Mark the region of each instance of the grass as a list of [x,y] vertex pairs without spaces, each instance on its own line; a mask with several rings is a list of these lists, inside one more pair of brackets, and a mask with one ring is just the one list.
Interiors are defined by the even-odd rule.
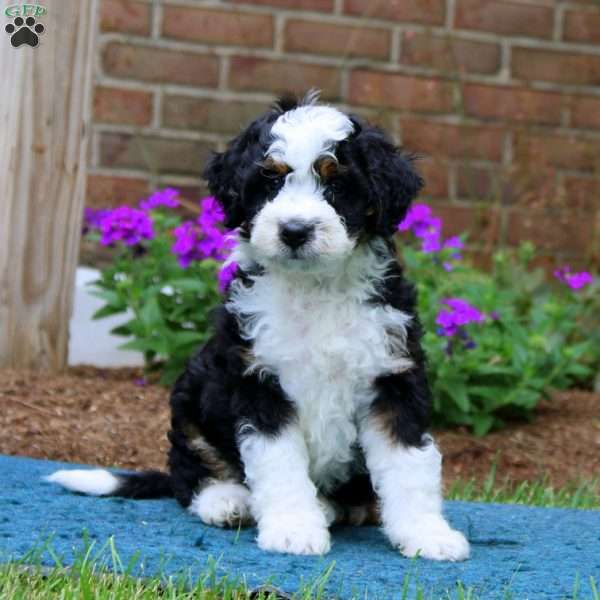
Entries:
[[[0,565],[0,600],[44,600],[48,599],[75,600],[276,600],[276,594],[263,591],[253,593],[241,583],[216,576],[216,565],[209,565],[203,575],[194,583],[188,579],[137,578],[133,576],[135,563],[124,565],[119,558],[113,543],[110,539],[105,547],[95,552],[93,544],[89,545],[86,553],[78,557],[71,568],[65,569],[57,556],[53,556],[56,566],[50,569],[40,566],[41,552],[33,553],[21,561]],[[481,485],[473,481],[454,483],[446,497],[459,500],[526,504],[534,506],[600,509],[599,480],[582,482],[561,488],[553,488],[546,479],[518,484],[497,483],[495,467]],[[443,594],[433,596],[420,587],[417,579],[410,571],[398,588],[398,600],[485,600],[473,590],[459,583]],[[568,600],[600,600],[599,583],[592,578],[584,582],[574,576],[573,590]],[[319,600],[325,598],[324,587],[328,573],[294,594],[294,600]],[[494,597],[503,600],[519,600],[508,589],[496,592]],[[98,558],[109,555],[108,565]],[[583,596],[583,583],[587,584],[587,590]],[[45,548],[52,554],[51,548]]]
[[526,481],[516,484],[507,480],[498,483],[495,463],[483,483],[479,483],[474,480],[464,481],[458,480],[453,483],[445,495],[446,499],[491,503],[499,503],[518,504],[543,507],[583,509],[600,509],[600,478],[587,481],[574,482],[563,487],[557,488],[553,487],[546,478],[530,481]]
[[[116,574],[98,566],[91,556],[84,556],[79,558],[71,569],[54,568],[46,570],[39,566],[24,569],[23,565],[16,563],[0,566],[0,599],[5,600],[46,600],[55,598],[62,600],[276,600],[290,596],[278,596],[276,591],[263,590],[251,591],[241,583],[217,578],[210,568],[198,582],[191,584],[183,579],[137,578],[125,573]],[[484,600],[483,596],[478,595],[474,590],[457,583],[455,587],[440,595],[431,595],[423,589],[412,575],[408,573],[398,587],[397,600]],[[324,591],[325,577],[294,593],[293,600],[324,600],[328,598]],[[573,592],[564,600],[600,600],[598,585],[593,577],[589,578],[589,591],[583,595],[581,581],[576,577],[573,584]],[[497,592],[494,596],[500,600],[521,600],[511,594],[510,589]]]

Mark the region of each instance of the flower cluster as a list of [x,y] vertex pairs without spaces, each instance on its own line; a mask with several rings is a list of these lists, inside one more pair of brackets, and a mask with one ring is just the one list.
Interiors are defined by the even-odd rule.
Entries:
[[152,220],[145,211],[127,206],[122,206],[106,212],[98,221],[98,228],[101,233],[101,245],[108,246],[120,242],[128,246],[134,246],[138,244],[143,240],[149,240],[154,238],[154,234]]
[[486,317],[483,313],[463,299],[457,298],[448,298],[441,301],[450,309],[448,310],[442,310],[437,314],[436,323],[441,326],[438,330],[439,334],[446,337],[451,337],[455,335],[460,331],[462,327],[470,323],[480,323],[484,321]]
[[578,273],[572,272],[570,266],[567,265],[554,271],[554,276],[561,282],[573,290],[578,290],[592,283],[593,279],[592,275],[588,272],[583,271]]
[[83,223],[82,234],[85,235],[90,231],[100,229],[100,224],[102,220],[110,211],[105,209],[95,209],[87,207],[84,210],[84,216]]
[[[445,249],[452,249],[453,251],[451,255],[453,259],[458,260],[462,258],[461,251],[464,247],[462,240],[457,236],[443,240],[442,235],[442,220],[438,217],[434,216],[429,206],[422,204],[415,204],[411,208],[402,222],[398,226],[398,231],[411,231],[415,236],[421,240],[421,250],[426,253],[437,253]],[[451,263],[446,261],[442,264],[445,270],[450,271],[453,267]]]
[[481,323],[485,321],[486,317],[481,311],[461,298],[448,298],[441,301],[450,309],[442,310],[437,314],[436,323],[440,326],[438,329],[438,334],[449,339],[446,348],[446,352],[448,355],[452,354],[454,347],[454,342],[456,339],[461,340],[465,349],[471,349],[477,346],[464,327],[470,323]]
[[147,198],[140,201],[139,205],[141,209],[147,211],[156,209],[160,207],[173,208],[177,208],[180,204],[179,199],[179,193],[176,189],[170,188],[166,188],[161,190],[158,190]]
[[185,221],[172,231],[176,240],[171,249],[178,259],[179,265],[186,269],[191,262],[210,258],[219,261],[225,260],[235,243],[230,233],[223,231],[222,226],[225,217],[222,209],[216,200],[210,196],[201,200],[201,215],[195,220]]

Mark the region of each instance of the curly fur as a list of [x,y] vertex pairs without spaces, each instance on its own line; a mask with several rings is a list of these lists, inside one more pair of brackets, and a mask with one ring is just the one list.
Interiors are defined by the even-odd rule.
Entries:
[[84,477],[59,475],[53,480],[83,492],[138,497],[170,494],[207,524],[227,526],[256,521],[259,544],[264,550],[318,555],[330,549],[329,524],[343,513],[355,524],[379,513],[388,539],[406,555],[452,560],[466,559],[469,551],[465,537],[451,529],[443,518],[440,488],[441,457],[428,434],[431,403],[413,285],[404,280],[390,237],[423,184],[411,157],[395,146],[380,129],[331,107],[317,104],[314,94],[299,104],[283,101],[255,121],[207,164],[205,174],[211,191],[223,205],[229,227],[239,227],[239,244],[233,256],[240,266],[224,304],[216,312],[214,337],[192,357],[172,390],[169,475],[153,473],[111,478],[97,472]]

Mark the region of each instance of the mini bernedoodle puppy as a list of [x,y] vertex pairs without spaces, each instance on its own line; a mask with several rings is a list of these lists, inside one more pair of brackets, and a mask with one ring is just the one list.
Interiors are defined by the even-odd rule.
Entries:
[[154,472],[116,476],[104,470],[58,471],[48,478],[71,490],[89,494],[145,498],[172,496],[206,524],[226,527],[257,523],[259,547],[267,551],[301,554],[325,554],[330,548],[330,524],[343,521],[358,525],[376,519],[393,545],[405,555],[455,561],[468,558],[470,548],[464,536],[450,527],[442,515],[441,456],[427,430],[430,422],[430,399],[414,291],[397,263],[392,236],[423,183],[410,156],[399,150],[382,131],[353,116],[317,102],[315,93],[300,102],[282,100],[210,159],[204,173],[212,193],[224,206],[227,227],[239,228],[239,244],[232,258],[240,265],[223,306],[217,312],[214,336],[192,359],[172,390],[169,474]]

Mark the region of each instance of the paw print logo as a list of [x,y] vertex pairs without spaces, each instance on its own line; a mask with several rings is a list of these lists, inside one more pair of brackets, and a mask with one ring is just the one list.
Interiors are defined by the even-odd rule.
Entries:
[[17,48],[25,44],[35,48],[39,43],[39,34],[43,33],[45,29],[41,23],[36,23],[35,17],[29,16],[24,20],[21,16],[14,18],[13,22],[6,25],[5,30],[7,34],[11,35],[10,41],[13,47]]

